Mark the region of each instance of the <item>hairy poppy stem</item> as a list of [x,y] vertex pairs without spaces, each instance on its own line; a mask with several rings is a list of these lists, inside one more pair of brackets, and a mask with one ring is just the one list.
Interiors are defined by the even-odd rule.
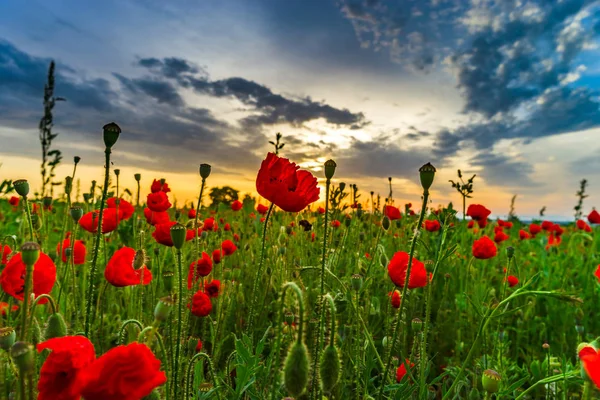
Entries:
[[181,249],[177,249],[178,278],[179,283],[178,302],[178,313],[177,334],[177,338],[175,358],[174,362],[175,366],[173,373],[174,378],[173,381],[174,394],[174,398],[177,399],[179,390],[178,376],[181,346],[181,336],[183,312],[183,278],[182,255]]
[[26,270],[24,292],[24,297],[21,311],[22,317],[21,326],[21,330],[19,338],[20,341],[26,341],[28,321],[29,305],[29,301],[32,289],[33,283],[34,263],[26,263]]
[[378,396],[378,399],[382,399],[384,389],[386,385],[389,372],[392,363],[393,349],[395,348],[401,323],[402,313],[406,301],[405,301],[409,283],[412,264],[418,238],[418,234],[422,226],[427,207],[429,195],[428,189],[424,189],[423,196],[423,200],[418,222],[411,242],[411,245],[405,280],[401,296],[401,303],[395,318],[395,327],[392,339],[387,361],[382,380]]
[[30,235],[30,239],[31,241],[35,241],[33,226],[31,212],[28,201],[27,196],[23,196],[24,205],[26,212],[28,224]]
[[269,219],[275,204],[271,202],[270,206],[266,215],[263,230],[261,250],[261,254],[258,268],[255,277],[251,294],[251,301],[249,317],[248,329],[247,334],[253,339],[253,328],[255,313],[256,297],[256,293],[258,285],[259,280],[262,273],[262,268],[264,263],[265,255],[266,236]]
[[103,213],[108,190],[110,169],[110,160],[111,148],[106,146],[105,151],[105,173],[103,190],[98,219],[98,224],[94,246],[87,292],[84,335],[89,338],[91,321],[90,320],[92,309],[94,289],[95,285],[94,285],[99,248],[102,237],[102,231]]

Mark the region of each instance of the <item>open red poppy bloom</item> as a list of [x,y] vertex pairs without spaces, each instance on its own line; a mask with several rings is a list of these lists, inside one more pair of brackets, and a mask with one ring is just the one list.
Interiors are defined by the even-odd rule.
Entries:
[[[80,240],[75,240],[74,246],[71,250],[73,253],[73,261],[74,265],[81,265],[85,263],[86,255],[86,248],[84,243]],[[57,243],[57,253],[61,258],[63,263],[67,263],[67,258],[66,251],[71,245],[71,239],[67,237],[62,243],[62,250],[61,247],[61,243]]]
[[223,254],[222,250],[219,249],[215,249],[212,253],[212,259],[215,264],[219,264],[221,261],[222,256]]
[[472,219],[476,221],[480,221],[487,220],[489,216],[492,212],[484,206],[479,204],[471,204],[467,209],[466,215],[471,217]]
[[[172,247],[173,243],[171,237],[171,227],[177,223],[175,220],[170,222],[155,225],[155,229],[152,235],[157,243],[167,246]],[[186,233],[186,241],[189,241],[193,239],[195,235],[193,230],[188,229]]]
[[500,229],[495,234],[494,238],[494,242],[499,243],[500,243],[510,238],[510,236],[504,232]]
[[110,208],[118,209],[119,215],[121,220],[127,220],[134,214],[135,210],[134,206],[123,199],[119,199],[119,203],[117,204],[117,197],[112,197],[107,200],[107,207]]
[[268,211],[269,207],[266,206],[261,204],[257,204],[259,205],[256,208],[257,212],[262,215],[265,215]]
[[161,191],[165,193],[167,193],[171,191],[171,190],[166,182],[161,184],[161,180],[158,180],[154,179],[152,184],[151,185],[151,192],[154,193]]
[[[388,264],[388,274],[393,283],[398,287],[404,287],[408,268],[409,254],[405,252],[396,252]],[[412,289],[426,286],[427,282],[427,272],[423,263],[413,257],[411,270],[408,284],[408,288]]]
[[529,226],[529,233],[533,236],[534,236],[541,232],[542,230],[541,226],[537,224],[533,223],[532,222]]
[[546,220],[542,222],[541,225],[542,230],[549,231],[551,231],[553,227],[554,223],[550,221]]
[[155,226],[156,225],[170,222],[170,218],[168,212],[164,211],[165,212],[157,212],[153,211],[148,208],[144,208],[144,215],[148,224]]
[[3,245],[5,246],[0,245],[0,265],[4,265],[6,264],[8,260],[8,256],[10,255],[12,251],[10,247],[7,245]]
[[497,253],[497,248],[494,242],[487,236],[483,236],[481,239],[475,240],[472,246],[472,253],[475,258],[480,259],[486,259],[493,258]]
[[579,356],[586,372],[591,381],[595,384],[597,388],[600,388],[600,353],[594,347],[588,346],[580,351]]
[[320,214],[324,214],[326,210],[324,210],[326,209],[322,207],[318,207],[317,212]]
[[520,230],[519,231],[519,237],[521,240],[525,240],[530,238],[531,236],[528,232],[522,229]]
[[577,219],[576,225],[579,230],[583,230],[586,232],[592,232],[592,230],[590,226],[583,220],[579,219],[578,221]]
[[233,254],[237,249],[237,247],[231,240],[227,239],[228,240],[223,241],[221,246],[222,252],[223,250],[223,255],[228,256]]
[[593,209],[587,217],[589,223],[596,224],[600,224],[600,214],[597,210]]
[[339,228],[341,226],[341,222],[338,220],[333,220],[330,225],[331,225],[331,227],[335,228]]
[[[22,260],[20,252],[12,256],[5,267],[0,274],[0,285],[4,292],[18,300],[23,301],[26,269],[25,263]],[[56,268],[53,262],[48,255],[40,252],[39,260],[34,264],[33,281],[33,293],[36,297],[42,294],[50,294],[56,280]],[[45,304],[49,300],[45,299],[39,300],[39,304]]]
[[211,282],[207,283],[204,284],[204,292],[210,297],[218,297],[219,294],[221,289],[221,282],[218,280],[213,279]]
[[14,208],[18,207],[20,200],[20,198],[16,196],[11,196],[13,197],[10,197],[9,201],[8,201],[10,205]]
[[160,370],[161,361],[157,359],[148,346],[135,342],[128,345],[123,345],[113,348],[103,355],[82,371],[82,380],[84,384],[80,394],[87,400],[126,400],[141,399],[148,395],[157,387],[165,383],[167,379],[166,374]]
[[548,241],[546,246],[545,249],[548,250],[552,247],[554,247],[559,246],[562,240],[561,236],[557,235],[553,234],[555,233],[550,233],[550,235],[548,237]]
[[[148,285],[152,280],[152,273],[145,265],[145,256],[142,251],[138,252],[134,249],[129,247],[123,247],[115,252],[106,266],[104,274],[107,281],[112,285],[116,287],[132,286],[141,284]],[[139,264],[140,268],[136,268]]]
[[218,227],[218,225],[215,221],[214,217],[209,217],[203,221],[202,231],[207,231],[205,232],[213,231],[217,231]]
[[426,220],[425,223],[425,229],[430,232],[434,232],[439,230],[441,228],[440,224],[438,220]]
[[147,207],[151,210],[157,212],[163,212],[169,209],[171,205],[165,192],[161,191],[156,192],[148,194],[147,199]]
[[600,282],[600,266],[599,264],[596,270],[595,275],[595,276],[598,280],[599,284]]
[[79,400],[81,390],[85,382],[82,378],[81,374],[84,369],[92,364],[96,358],[93,344],[85,336],[66,336],[48,340],[37,345],[38,352],[48,349],[51,351],[41,368],[38,384],[38,400]]
[[[213,266],[212,260],[206,252],[202,252],[201,258],[196,261],[191,263],[189,268],[188,279],[188,290],[202,277],[206,277],[211,273]],[[195,275],[193,274],[195,270]]]
[[209,315],[212,310],[212,304],[210,299],[208,295],[201,291],[197,291],[192,298],[191,310],[192,314],[198,317],[204,317]]
[[384,215],[388,217],[391,221],[401,219],[401,214],[400,210],[396,207],[389,205],[385,205],[383,211]]
[[298,212],[319,199],[320,190],[317,185],[317,180],[310,172],[303,170],[299,170],[298,166],[287,159],[279,157],[272,153],[268,153],[267,157],[262,163],[256,179],[256,187],[259,194],[279,207],[283,210],[289,212]]
[[518,278],[515,276],[510,275],[510,276],[507,277],[507,281],[510,287],[512,287],[516,286],[519,282]]
[[406,359],[404,363],[403,363],[397,368],[396,375],[396,379],[398,383],[401,382],[404,377],[407,373],[406,365],[408,365],[411,369],[416,365],[413,363],[408,359]]
[[223,228],[224,231],[230,231],[231,229],[231,227],[229,223],[226,223]]
[[[107,208],[103,210],[102,227],[102,233],[104,234],[109,233],[115,230],[119,223],[120,219],[118,215],[117,210],[113,208]],[[85,230],[91,233],[96,233],[98,228],[99,214],[100,214],[99,210],[94,210],[96,211],[89,212],[83,215],[79,221],[79,225]]]
[[564,233],[564,229],[558,224],[553,224],[551,229],[549,230],[556,236],[560,236]]
[[238,211],[242,209],[243,205],[243,203],[238,200],[234,200],[231,205],[231,209],[234,211]]

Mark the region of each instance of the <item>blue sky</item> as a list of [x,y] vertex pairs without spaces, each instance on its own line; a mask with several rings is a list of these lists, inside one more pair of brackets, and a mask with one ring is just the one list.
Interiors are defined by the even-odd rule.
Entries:
[[439,170],[433,203],[458,201],[447,181],[454,178],[457,169],[476,174],[475,201],[488,205],[496,215],[506,215],[512,194],[517,194],[517,214],[534,215],[545,204],[549,215],[571,216],[580,178],[587,178],[591,187],[585,210],[600,204],[600,135],[598,36],[600,29],[600,2],[580,0],[394,0],[227,0],[216,2],[118,0],[100,2],[11,0],[0,3],[0,141],[0,173],[35,179],[38,169],[37,124],[42,113],[41,96],[49,59],[57,61],[57,94],[68,99],[55,108],[56,144],[67,160],[75,154],[83,157],[82,178],[93,179],[100,174],[102,156],[98,132],[103,123],[114,120],[125,130],[114,153],[115,162],[127,176],[142,170],[147,178],[166,176],[183,200],[195,196],[198,163],[209,162],[214,166],[213,185],[230,184],[252,193],[255,173],[275,132],[282,132],[287,145],[283,154],[320,175],[319,165],[330,156],[338,161],[340,178],[367,193],[372,190],[385,195],[388,176],[392,176],[398,202],[418,200],[417,168],[430,160]]

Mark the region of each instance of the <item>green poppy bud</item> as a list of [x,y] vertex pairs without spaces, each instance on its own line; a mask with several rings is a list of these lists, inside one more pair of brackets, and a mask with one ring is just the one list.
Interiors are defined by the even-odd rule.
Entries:
[[26,266],[33,266],[38,261],[40,254],[40,247],[38,243],[32,242],[25,242],[21,247],[21,254],[22,260]]
[[29,193],[29,189],[30,190],[28,181],[24,179],[18,179],[20,180],[13,181],[13,186],[16,192],[22,197],[27,197]]
[[187,230],[185,226],[179,223],[174,224],[176,225],[171,226],[170,231],[171,237],[173,244],[176,249],[181,249],[186,241]]
[[54,338],[66,336],[67,332],[67,327],[63,317],[60,313],[56,313],[50,315],[47,321],[46,327],[44,336],[46,340]]
[[325,161],[324,167],[325,175],[328,180],[330,180],[334,175],[337,165],[334,160],[329,160]]
[[320,366],[319,370],[322,387],[324,392],[328,393],[332,391],[339,379],[340,375],[340,361],[338,351],[335,346],[329,345],[322,354]]
[[488,369],[483,372],[482,377],[482,385],[485,391],[491,394],[498,392],[500,383],[501,381],[501,377],[499,373],[490,369]]
[[0,348],[6,351],[9,351],[11,347],[12,347],[16,340],[16,333],[14,328],[10,327],[2,327],[4,328],[0,328]]
[[424,165],[419,169],[420,175],[420,179],[423,189],[427,191],[431,186],[433,182],[436,170],[434,166],[429,163],[428,163]]
[[11,356],[20,373],[24,375],[28,374],[33,372],[35,367],[34,356],[34,347],[30,344],[22,341],[18,341],[10,348]]
[[121,129],[116,123],[112,122],[107,124],[103,127],[103,138],[106,148],[112,148],[117,141],[121,132]]
[[303,342],[294,342],[289,351],[284,366],[284,382],[288,393],[294,397],[300,396],[304,391],[308,383],[309,377],[309,368],[308,351]]
[[211,172],[211,165],[203,163],[204,164],[200,164],[199,171],[200,175],[203,179],[207,179],[209,176]]

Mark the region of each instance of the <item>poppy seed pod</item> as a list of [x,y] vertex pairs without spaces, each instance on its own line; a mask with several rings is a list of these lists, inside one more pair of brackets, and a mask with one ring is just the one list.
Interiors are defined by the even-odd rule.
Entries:
[[75,223],[78,223],[79,221],[83,215],[83,209],[80,207],[76,206],[70,208],[70,214]]
[[43,206],[47,209],[48,208],[52,205],[52,197],[47,196],[43,198],[42,202]]
[[421,183],[424,190],[428,190],[431,186],[433,182],[436,170],[434,166],[429,163],[428,163],[424,165],[419,169]]
[[510,259],[514,256],[514,251],[515,253],[514,247],[510,246],[509,245],[506,249],[506,253],[509,260]]
[[321,361],[319,370],[323,391],[327,393],[331,392],[339,380],[341,367],[340,364],[339,355],[336,347],[330,344],[324,351],[321,357]]
[[46,340],[59,337],[64,337],[67,333],[67,327],[63,317],[60,313],[54,313],[49,316],[46,326],[45,331],[45,336],[44,334]]
[[25,242],[21,247],[21,254],[22,260],[26,266],[33,266],[38,260],[40,256],[40,247],[38,243],[32,242]]
[[34,357],[33,346],[27,342],[18,341],[10,348],[11,356],[15,364],[18,368],[20,373],[24,375],[28,374],[33,372],[35,366]]
[[74,164],[76,164],[76,165],[80,162],[81,158],[82,157],[76,156],[74,156]]
[[211,165],[207,164],[203,163],[205,164],[200,164],[199,171],[200,175],[203,179],[207,179],[210,175],[211,171]]
[[134,179],[138,182],[140,182],[141,178],[141,174],[140,173],[136,173],[135,175],[134,173]]
[[485,391],[491,394],[498,392],[499,388],[499,385],[501,381],[501,377],[499,373],[490,369],[488,369],[483,372],[482,377],[482,385]]
[[173,245],[176,249],[181,249],[186,241],[187,230],[185,226],[179,223],[177,223],[170,227],[170,232],[171,238]]
[[289,351],[284,366],[284,380],[285,386],[290,395],[294,397],[298,397],[304,392],[309,380],[309,367],[308,352],[304,343],[295,341]]
[[16,333],[13,327],[4,327],[0,329],[0,348],[8,352],[15,342],[16,338]]
[[27,180],[23,179],[18,179],[20,180],[13,181],[13,186],[16,192],[22,197],[27,197],[29,193],[29,184]]
[[162,279],[165,289],[167,292],[171,292],[173,289],[173,282],[174,272],[169,270],[165,270],[162,275],[163,279]]
[[412,330],[415,332],[421,332],[423,327],[423,321],[418,318],[414,318],[411,322]]
[[330,159],[325,162],[324,167],[325,175],[328,180],[330,180],[334,175],[337,165],[334,160]]
[[352,286],[355,291],[360,291],[361,287],[362,289],[363,281],[363,277],[359,274],[353,274],[351,277],[351,282]]
[[117,141],[121,132],[121,129],[116,123],[112,122],[103,126],[103,138],[106,148],[110,149]]
[[340,181],[339,186],[340,191],[342,191],[343,192],[346,186],[345,182],[341,182]]
[[171,296],[160,298],[155,308],[154,313],[155,320],[161,322],[165,321],[168,317],[172,307],[175,303]]

